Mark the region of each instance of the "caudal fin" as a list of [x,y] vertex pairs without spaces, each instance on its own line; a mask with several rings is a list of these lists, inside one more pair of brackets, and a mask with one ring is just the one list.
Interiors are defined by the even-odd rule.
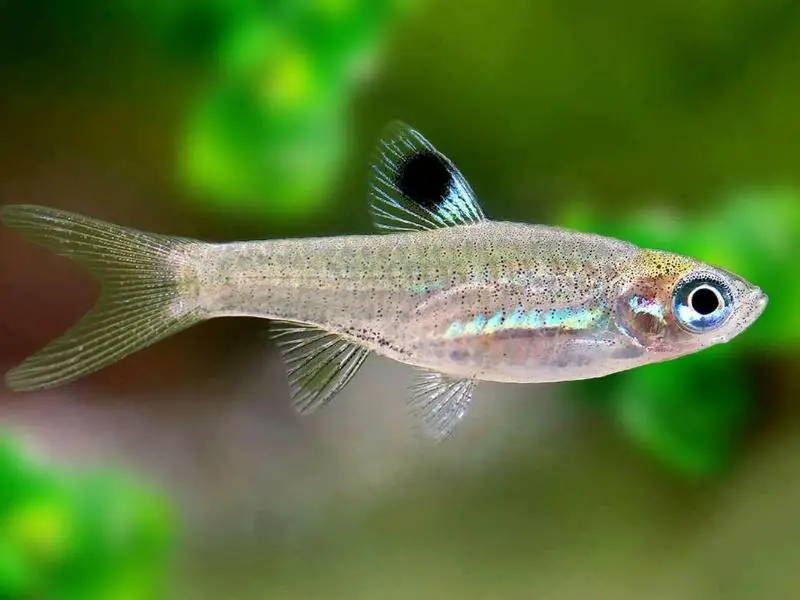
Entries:
[[100,369],[185,328],[203,319],[191,296],[191,284],[185,251],[193,241],[145,233],[67,212],[33,205],[9,205],[0,209],[0,218],[5,226],[18,231],[32,241],[87,268],[100,283],[100,296],[96,304],[77,324],[6,374],[6,382],[13,390],[31,390],[49,388],[77,379]]

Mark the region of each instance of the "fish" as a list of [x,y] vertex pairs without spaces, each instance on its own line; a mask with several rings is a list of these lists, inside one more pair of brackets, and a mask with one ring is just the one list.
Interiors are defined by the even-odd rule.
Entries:
[[269,329],[287,369],[291,402],[299,414],[310,414],[329,403],[353,378],[369,355],[379,355],[413,367],[417,371],[408,394],[410,411],[425,434],[438,441],[450,436],[466,415],[479,382],[530,383],[561,382],[595,378],[687,355],[734,338],[755,322],[767,306],[768,296],[758,287],[726,269],[663,250],[644,249],[625,241],[559,227],[490,220],[472,188],[453,162],[411,126],[397,120],[386,127],[375,148],[368,179],[370,210],[376,230],[374,234],[215,243],[139,231],[61,210],[33,205],[5,205],[0,211],[2,223],[34,242],[85,267],[100,283],[100,297],[83,319],[5,375],[9,388],[19,391],[41,390],[74,381],[207,319],[226,317],[253,317],[271,320]]

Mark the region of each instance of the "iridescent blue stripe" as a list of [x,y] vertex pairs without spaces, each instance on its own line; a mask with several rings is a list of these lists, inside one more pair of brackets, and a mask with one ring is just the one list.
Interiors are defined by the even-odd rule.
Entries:
[[598,324],[605,317],[606,311],[601,308],[569,308],[545,310],[534,309],[526,313],[522,307],[517,307],[513,312],[507,315],[503,310],[499,310],[489,318],[483,313],[477,315],[465,324],[459,321],[451,323],[444,336],[450,339],[467,336],[486,335],[513,329],[520,329],[533,330],[547,328],[561,328],[571,330],[578,330],[587,329]]
[[503,324],[503,328],[511,328],[518,327],[524,321],[525,317],[525,312],[522,306],[518,306],[505,320]]
[[486,317],[482,312],[473,318],[470,322],[468,322],[464,329],[464,335],[478,335],[482,333],[485,325],[487,321]]
[[503,323],[504,311],[499,310],[488,320],[484,328],[483,333],[488,334],[493,333],[500,329]]
[[464,327],[461,322],[456,321],[451,324],[445,334],[445,337],[450,339],[459,337],[463,335],[464,331]]

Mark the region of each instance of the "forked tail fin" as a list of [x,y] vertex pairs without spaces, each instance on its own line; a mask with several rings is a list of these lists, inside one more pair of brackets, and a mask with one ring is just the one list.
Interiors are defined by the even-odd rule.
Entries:
[[49,388],[83,377],[198,322],[204,318],[194,299],[191,263],[185,251],[194,241],[140,232],[68,212],[32,205],[9,205],[0,209],[0,218],[5,226],[18,231],[32,241],[87,268],[100,283],[100,296],[94,307],[73,327],[6,374],[6,383],[13,390],[31,390]]

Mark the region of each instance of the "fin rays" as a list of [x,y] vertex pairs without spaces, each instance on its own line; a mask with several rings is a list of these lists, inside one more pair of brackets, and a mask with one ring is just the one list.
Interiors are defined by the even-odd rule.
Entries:
[[485,219],[483,211],[467,181],[449,159],[440,152],[418,132],[402,122],[395,121],[386,128],[379,142],[372,164],[369,186],[373,219],[377,229],[390,232],[427,230],[453,226],[475,224]]
[[368,355],[369,350],[348,341],[335,334],[309,326],[288,322],[276,321],[271,324],[271,333],[286,364],[293,406],[301,414],[309,414],[327,404],[351,379],[361,366]]
[[411,388],[411,394],[409,402],[412,413],[422,425],[424,433],[439,442],[453,434],[455,428],[465,415],[470,404],[476,384],[474,380],[451,378],[438,372],[424,371],[418,375],[417,379]]
[[155,342],[190,326],[204,317],[188,307],[179,290],[179,274],[175,269],[181,262],[169,263],[185,240],[147,234],[67,212],[43,207],[10,205],[2,208],[0,218],[7,227],[17,230],[31,241],[71,259],[88,269],[100,283],[100,297],[93,308],[70,329],[38,351],[6,375],[6,383],[13,389],[21,391],[50,388],[85,376]]

